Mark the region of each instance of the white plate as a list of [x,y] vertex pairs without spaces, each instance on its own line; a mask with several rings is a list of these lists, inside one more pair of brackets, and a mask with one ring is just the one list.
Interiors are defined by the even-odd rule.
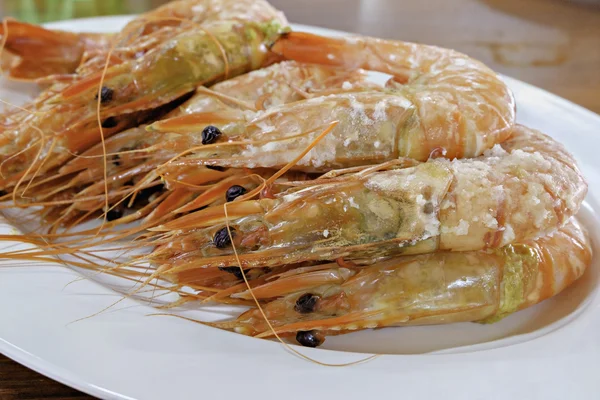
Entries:
[[[459,399],[468,398],[598,398],[600,391],[600,334],[600,300],[597,294],[599,260],[595,256],[593,267],[581,280],[556,298],[514,315],[494,325],[460,324],[445,326],[386,329],[375,332],[361,332],[328,339],[324,346],[332,350],[299,348],[306,354],[323,362],[342,363],[359,359],[369,352],[393,353],[364,364],[346,368],[321,367],[292,355],[278,343],[251,338],[168,317],[147,317],[156,309],[130,299],[124,300],[108,311],[79,322],[72,321],[94,314],[122,297],[91,279],[64,286],[80,276],[76,271],[54,266],[0,267],[0,352],[45,375],[98,397],[125,399],[161,399],[206,397],[302,399],[341,395],[346,399],[362,399],[386,395],[390,397]],[[581,215],[593,234],[595,248],[600,243],[598,218],[593,211],[600,183],[600,116],[544,91],[510,78],[505,78],[517,97],[519,121],[548,133],[560,140],[575,154],[590,184],[590,194]],[[62,22],[52,26],[65,29],[93,31],[115,31],[127,21],[124,16]],[[0,98],[16,101],[23,86],[4,83],[0,90]],[[336,36],[342,33],[308,26],[296,26],[297,29]],[[189,310],[185,314],[207,319],[219,314]],[[0,233],[11,232],[12,226],[0,226]]]

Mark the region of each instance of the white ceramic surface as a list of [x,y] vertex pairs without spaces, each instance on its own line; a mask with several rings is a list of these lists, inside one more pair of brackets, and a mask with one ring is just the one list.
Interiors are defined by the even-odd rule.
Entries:
[[[52,378],[102,398],[135,399],[180,399],[207,397],[252,399],[278,397],[293,399],[321,398],[343,394],[344,399],[363,399],[375,396],[458,399],[469,398],[562,398],[595,399],[600,397],[600,334],[600,298],[597,294],[600,262],[595,256],[593,266],[581,280],[557,297],[492,325],[460,324],[445,326],[386,329],[375,332],[361,332],[328,339],[322,349],[299,349],[306,354],[323,362],[340,363],[360,359],[370,352],[387,353],[373,361],[348,368],[331,368],[314,365],[291,354],[278,343],[250,338],[169,317],[148,316],[156,309],[131,299],[125,299],[104,313],[78,322],[73,321],[93,315],[122,297],[105,286],[112,282],[100,277],[66,285],[79,277],[79,272],[57,266],[29,265],[17,268],[7,263],[0,264],[0,352]],[[600,147],[600,116],[537,88],[506,77],[517,98],[519,122],[535,127],[557,138],[575,154],[590,184],[590,193],[580,216],[592,233],[596,250],[600,241],[596,201],[600,179],[600,158],[595,154]],[[52,26],[65,29],[93,31],[115,31],[127,21],[126,16],[61,22]],[[0,98],[17,102],[30,87],[1,82]],[[220,309],[186,310],[182,314],[205,320],[224,317]],[[295,28],[322,34],[338,35],[343,33],[299,25]],[[14,231],[13,227],[2,224],[0,234]]]

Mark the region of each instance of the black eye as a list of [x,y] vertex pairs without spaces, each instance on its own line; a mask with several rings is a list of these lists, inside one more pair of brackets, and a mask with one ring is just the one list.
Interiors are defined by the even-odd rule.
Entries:
[[[107,87],[103,86],[100,93],[100,98],[101,104],[104,104],[110,102],[113,98],[114,90],[111,89]],[[98,96],[96,93],[96,98],[97,100]]]
[[306,314],[314,311],[317,303],[319,299],[319,297],[310,293],[306,293],[298,298],[294,307],[295,311],[302,314]]
[[118,124],[118,122],[116,118],[114,117],[109,117],[103,121],[102,120],[102,124],[101,124],[103,128],[112,128],[117,126]]
[[[213,240],[214,245],[218,248],[224,248],[230,245],[231,243],[231,239],[229,235],[229,233],[226,227],[224,227],[215,233]],[[230,228],[231,232],[231,237],[235,236],[234,235],[235,230],[232,228]]]
[[206,165],[205,166],[206,168],[218,171],[225,171],[225,168],[220,166]]
[[121,210],[117,209],[112,209],[106,214],[106,218],[108,221],[112,221],[118,219],[122,217],[123,213]]
[[301,331],[297,332],[296,339],[302,346],[309,347],[313,347],[313,348],[318,346],[323,343],[322,342],[317,336],[315,331],[313,330],[311,331]]
[[[240,268],[236,266],[231,266],[227,267],[218,267],[219,270],[232,274],[239,280],[243,280],[243,277],[242,272]],[[244,270],[244,274],[247,274],[248,270]]]
[[233,185],[227,190],[226,195],[226,201],[229,202],[233,201],[236,198],[246,193],[246,189],[243,187],[239,185]]
[[203,129],[201,136],[202,138],[202,144],[206,145],[207,144],[211,144],[215,142],[222,134],[222,133],[217,127],[210,125]]

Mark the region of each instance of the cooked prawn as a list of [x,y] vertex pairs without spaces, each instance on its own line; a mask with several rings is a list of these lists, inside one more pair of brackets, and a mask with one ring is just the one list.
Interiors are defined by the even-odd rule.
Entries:
[[[282,336],[294,335],[302,345],[321,344],[325,335],[336,335],[364,329],[394,326],[441,324],[472,321],[494,322],[516,311],[529,307],[557,294],[582,276],[591,261],[592,251],[590,241],[584,229],[573,219],[553,235],[519,244],[511,244],[495,250],[472,252],[445,252],[413,256],[403,256],[361,267],[335,263],[297,269],[281,273],[260,285],[253,285],[252,291],[258,299],[269,302],[262,307],[276,333]],[[273,333],[257,309],[252,309],[241,315],[235,321],[216,323],[212,325],[260,337],[271,337]],[[242,289],[229,295],[235,299],[250,299],[249,292]]]
[[508,137],[515,122],[515,102],[511,91],[498,75],[482,63],[456,51],[438,47],[419,44],[365,37],[332,38],[299,32],[290,32],[283,35],[276,41],[271,50],[287,59],[348,68],[359,68],[386,73],[392,76],[387,86],[411,105],[409,117],[406,122],[409,127],[397,136],[398,155],[426,161],[432,149],[437,149],[447,158],[475,157]]
[[[335,128],[293,168],[321,172],[331,169],[379,163],[402,157],[423,161],[436,154],[450,158],[475,157],[508,137],[515,123],[515,106],[512,93],[498,75],[481,63],[455,51],[429,46],[367,38],[334,39],[292,32],[281,36],[272,47],[272,51],[288,59],[352,69],[360,68],[393,74],[385,89],[359,86],[352,90],[352,83],[347,83],[347,92],[315,97],[289,105],[271,108],[267,113],[259,112],[251,122],[231,120],[227,127],[231,133],[224,132],[228,140],[242,142],[236,147],[230,146],[207,150],[198,147],[187,157],[176,163],[189,165],[205,163],[227,167],[264,167],[279,168],[288,163],[318,135],[318,128],[337,121]],[[151,125],[151,129],[166,132],[181,120],[189,121],[192,117],[185,116],[172,120],[164,120]],[[203,128],[189,123],[186,132],[196,131]],[[265,145],[243,144],[244,140],[249,141],[262,140]],[[202,123],[210,123],[203,118]]]
[[389,165],[365,167],[363,171],[301,183],[271,199],[236,201],[228,206],[228,221],[222,207],[212,207],[189,214],[152,229],[167,234],[150,257],[161,265],[161,271],[174,273],[191,269],[236,265],[229,236],[223,234],[226,224],[231,228],[234,243],[244,268],[281,265],[305,261],[334,260],[341,257],[363,263],[398,254],[428,253],[441,250],[468,251],[500,247],[515,242],[523,242],[552,233],[576,213],[587,192],[587,185],[572,156],[558,143],[546,135],[522,126],[516,126],[510,139],[479,158],[450,160],[439,158],[407,168],[395,168]]

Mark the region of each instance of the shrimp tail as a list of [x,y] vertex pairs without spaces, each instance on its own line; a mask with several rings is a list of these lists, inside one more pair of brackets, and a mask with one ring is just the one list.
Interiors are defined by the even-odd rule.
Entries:
[[[335,39],[304,32],[289,32],[281,35],[276,41],[271,44],[270,49],[272,52],[288,60],[303,60],[303,62],[325,65],[352,67],[346,63],[350,60],[346,59],[353,54],[346,51],[343,39]],[[319,52],[311,51],[316,48],[320,48]],[[355,69],[361,66],[355,65]]]
[[8,71],[10,78],[17,80],[34,80],[52,75],[70,74],[74,72],[81,62],[85,52],[95,49],[100,50],[108,47],[108,36],[104,34],[79,34],[56,30],[51,30],[35,25],[13,20],[5,20],[0,27],[0,35],[4,40],[4,49],[10,54],[3,54],[1,59],[2,67]]

